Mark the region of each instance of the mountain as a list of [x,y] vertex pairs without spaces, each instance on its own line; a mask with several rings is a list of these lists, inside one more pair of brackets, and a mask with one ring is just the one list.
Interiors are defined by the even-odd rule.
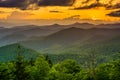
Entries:
[[0,26],[0,30],[3,29],[5,28]]
[[[106,41],[101,42],[94,44],[87,44],[83,45],[79,44],[75,44],[67,46],[61,46],[57,45],[49,50],[50,49],[46,49],[46,51],[44,51],[44,55],[48,55],[50,59],[51,59],[53,63],[57,63],[66,59],[74,59],[78,61],[79,63],[84,64],[87,59],[90,55],[90,54],[94,54],[95,55],[94,59],[95,58],[97,64],[107,62],[118,59],[118,55],[120,54],[119,51],[120,53],[120,41],[119,43],[120,39],[120,36],[113,38]],[[39,55],[39,53],[34,50],[33,50],[29,48],[27,48],[17,43],[15,44],[8,45],[6,46],[0,47],[0,61],[4,61],[15,60],[17,53],[21,52],[20,53],[24,56],[24,59],[37,58],[35,57]],[[18,48],[19,45],[22,48]]]
[[25,30],[18,32],[17,33],[17,34],[21,34],[25,35],[29,37],[34,36],[45,36],[50,34],[53,33],[49,30],[38,28],[33,28]]
[[54,29],[50,27],[50,28],[37,27],[33,27],[33,28],[21,31],[15,33],[20,34],[21,34],[25,35],[29,37],[36,36],[46,36],[56,32],[62,29],[58,28],[60,29]]
[[[49,46],[47,48],[44,48],[44,50],[39,48],[41,53],[43,53],[44,55],[49,55],[50,58],[51,58],[51,60],[55,63],[65,60],[65,59],[74,59],[77,60],[79,63],[84,64],[88,57],[89,58],[90,54],[94,54],[96,56],[92,58],[95,58],[96,62],[98,65],[99,63],[109,62],[109,61],[112,61],[118,59],[119,57],[118,56],[120,55],[120,42],[119,41],[120,41],[120,36],[115,37],[107,39],[101,41],[101,40],[93,43],[93,42],[91,43],[91,40],[92,38],[90,40],[88,39],[88,41],[90,41],[90,42],[86,42],[86,43],[83,42],[83,43],[76,42],[76,43],[71,43],[71,45],[61,45],[61,44],[54,44],[55,45]],[[37,47],[35,45],[31,45],[31,46],[30,45],[26,47],[28,47],[30,46],[32,49],[33,47],[31,47],[31,46]],[[39,47],[41,46],[42,47],[41,44],[38,43]],[[93,39],[95,39],[94,37]],[[44,43],[45,45],[46,43]],[[99,40],[99,37],[98,40]],[[26,46],[26,45],[23,45]],[[33,48],[36,49],[36,48]],[[97,39],[97,37],[96,38]],[[102,37],[101,37],[102,38]],[[103,37],[104,38],[104,37]]]
[[83,29],[72,27],[70,28],[69,28],[59,31],[55,33],[41,38],[42,37],[37,37],[34,39],[33,37],[32,39],[20,42],[22,44],[25,46],[26,46],[39,51],[43,49],[46,49],[52,47],[56,45],[67,46],[72,45],[76,43],[78,43],[82,45],[88,44],[89,43],[93,44],[107,40],[111,39],[115,37],[120,36],[119,31],[120,33],[120,29],[109,29],[99,28]]
[[[86,64],[85,63],[86,60],[87,62],[88,58],[93,58],[95,59],[97,64],[108,62],[113,61],[118,59],[120,54],[120,36],[118,37],[116,37],[112,39],[105,41],[93,44],[90,44],[92,43],[82,45],[78,43],[79,44],[75,44],[68,46],[59,46],[53,47],[49,49],[44,50],[44,53],[47,53],[53,61],[57,62],[62,61],[66,59],[72,59],[76,60],[82,64]],[[95,56],[90,56],[93,55]]]
[[96,25],[85,23],[73,23],[75,24],[65,25],[55,24],[51,25],[41,26],[32,25],[18,26],[10,28],[6,28],[2,27],[0,29],[0,61],[4,61],[13,60],[15,59],[18,52],[18,45],[20,45],[22,50],[21,55],[22,53],[26,60],[32,57],[36,57],[39,53],[38,52],[42,53],[45,55],[49,55],[51,59],[53,62],[57,62],[61,61],[65,59],[75,59],[81,63],[82,64],[89,56],[91,54],[95,53],[96,62],[101,63],[106,62],[117,59],[120,52],[120,25],[119,23],[113,24],[104,24]]
[[65,26],[71,28],[69,27],[73,27],[85,29],[94,28],[96,26],[93,24],[85,23],[81,23],[77,22],[76,23],[68,25]]
[[27,37],[23,35],[17,34],[10,34],[12,35],[8,35],[6,36],[1,38],[0,41],[0,46],[4,46],[10,44],[16,43],[20,41],[25,41],[23,40],[27,39]]
[[3,28],[1,29],[0,30],[0,38],[5,37],[5,36],[15,34],[17,32],[24,30],[23,28]]
[[[25,59],[35,58],[38,54],[39,56],[39,53],[31,49],[25,47],[17,43],[15,44],[8,45],[1,47],[0,48],[0,62],[4,61],[15,60],[19,52],[20,54],[21,52],[21,54],[24,58]],[[19,45],[20,49],[18,47]]]
[[5,26],[5,27],[14,25],[12,23],[0,20],[0,26]]
[[115,23],[113,24],[100,24],[96,26],[99,28],[113,28],[111,29],[116,28],[120,28],[120,23]]
[[[15,43],[20,41],[24,44],[23,45],[29,46],[33,45],[35,47],[30,47],[36,50],[40,50],[44,48],[48,48],[55,45],[70,45],[74,43],[79,43],[83,44],[88,43],[94,43],[99,41],[103,41],[119,35],[120,28],[119,27],[120,24],[119,23],[113,24],[105,24],[95,25],[87,23],[73,23],[75,24],[65,25],[56,24],[50,25],[40,26],[32,25],[18,26],[10,28],[1,28],[0,31],[0,46],[8,45],[12,43]],[[16,39],[15,37],[16,35]],[[25,40],[27,41],[24,41]]]
[[96,24],[98,25],[87,23],[80,23],[76,22],[76,23],[64,26],[66,27],[70,27],[68,28],[73,27],[85,29],[96,28],[106,28],[110,29],[113,28],[111,29],[116,28],[120,28],[120,23],[116,23],[108,24]]
[[13,43],[15,43],[19,41],[25,40],[26,38],[40,36],[38,37],[42,36],[46,36],[54,33],[64,28],[60,27],[62,28],[58,28],[55,26],[51,26],[41,27],[43,26],[39,27],[41,26],[29,25],[25,25],[27,26],[18,26],[11,28],[0,28],[0,46],[7,45]]

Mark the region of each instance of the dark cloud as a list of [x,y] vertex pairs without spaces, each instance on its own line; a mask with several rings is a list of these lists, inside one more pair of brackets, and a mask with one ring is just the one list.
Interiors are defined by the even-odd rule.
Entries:
[[[81,1],[81,5],[74,8],[75,9],[77,10],[82,9],[88,9],[96,7],[105,7],[107,9],[115,9],[120,8],[120,3],[118,1],[117,3],[113,5],[113,1],[115,0],[109,0],[105,3],[102,3],[101,0],[86,0],[82,2]],[[91,3],[91,4],[90,5],[90,3]]]
[[[77,4],[81,3],[79,2],[80,0],[0,0],[0,7],[5,7],[14,8],[12,7],[18,8],[23,10],[30,9],[38,9],[39,6],[71,6],[75,4],[75,3],[79,3]],[[117,3],[114,5],[112,4],[114,0],[109,0],[109,1],[105,3],[101,3],[100,4],[101,0],[81,0],[83,2],[80,4],[81,5],[74,8],[77,9],[87,9],[96,7],[103,6],[107,8],[108,9],[120,8],[120,3],[118,0],[119,3]]]
[[23,9],[23,10],[27,8],[27,7],[31,2],[31,0],[0,0],[0,7],[14,7],[18,8]]
[[75,0],[0,0],[0,7],[14,7],[19,8],[23,10],[27,9],[29,6],[34,4],[38,6],[69,6],[73,4]]
[[120,3],[117,4],[113,6],[111,5],[107,6],[107,9],[115,9],[120,8]]
[[48,12],[55,13],[63,13],[63,12],[55,10],[50,11]]
[[120,17],[120,10],[112,12],[110,14],[106,14],[113,17]]
[[[82,6],[74,8],[75,9],[77,10],[82,9],[88,9],[96,7],[99,7],[103,5],[104,4],[99,3],[99,0],[93,0],[95,1],[90,0],[86,0],[82,2],[81,1]],[[90,5],[90,3],[91,3],[91,4]]]
[[83,1],[82,4],[88,3],[90,0],[85,0],[87,1]]
[[90,5],[88,5],[81,7],[74,8],[75,10],[84,9],[91,9],[89,8],[99,7],[103,5],[98,3],[94,3]]
[[74,2],[76,0],[42,0],[40,1],[39,1],[38,5],[41,6],[71,6]]
[[[32,5],[36,4],[37,5],[39,0],[0,0],[0,7],[4,7],[13,8],[19,8],[23,10],[28,9],[30,5]],[[33,8],[34,8],[34,7],[33,6]],[[30,7],[30,9],[31,9],[31,8]]]

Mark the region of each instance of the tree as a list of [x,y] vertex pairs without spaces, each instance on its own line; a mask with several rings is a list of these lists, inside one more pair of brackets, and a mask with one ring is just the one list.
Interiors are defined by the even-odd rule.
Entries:
[[112,75],[112,70],[114,65],[110,63],[104,63],[106,64],[101,64],[101,65],[97,67],[96,72],[96,74],[97,80],[111,80],[110,77],[111,73]]
[[96,74],[95,69],[97,65],[97,51],[93,50],[95,49],[90,49],[90,52],[87,53],[85,57],[84,55],[85,59],[85,67],[88,69],[90,77],[91,77],[95,80],[98,80],[96,78]]
[[14,66],[12,62],[8,62],[4,63],[1,63],[0,66],[0,80],[13,80],[14,79],[14,75],[12,73],[13,69],[14,71]]
[[48,76],[50,68],[48,63],[45,59],[44,56],[40,55],[36,60],[34,66],[29,66],[27,69],[27,70],[30,74],[31,78],[31,80],[48,80],[49,79]]
[[80,72],[81,68],[79,64],[80,63],[78,63],[74,60],[67,59],[69,60],[66,60],[62,62],[59,64],[58,65],[56,68],[56,70],[60,71],[61,72],[73,74]]
[[119,59],[115,61],[114,60],[113,66],[114,64],[113,68],[112,77],[111,75],[111,80],[120,80],[120,59]]
[[69,60],[66,60],[60,63],[53,66],[51,72],[50,70],[51,79],[49,80],[72,80],[73,78],[74,75],[75,77],[75,74],[79,73],[81,70],[81,68],[79,64],[74,60],[67,59]]
[[25,69],[26,67],[25,62],[23,60],[23,56],[21,54],[21,49],[22,49],[20,45],[18,45],[18,51],[17,58],[15,62],[15,69],[14,73],[15,77],[15,80],[29,80],[29,75],[26,71]]
[[53,65],[53,64],[48,55],[46,55],[46,60],[48,63],[51,68]]

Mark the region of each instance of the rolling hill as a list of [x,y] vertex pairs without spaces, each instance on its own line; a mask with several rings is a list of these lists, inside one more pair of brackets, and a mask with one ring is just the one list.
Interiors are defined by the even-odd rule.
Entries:
[[27,47],[29,47],[36,50],[41,51],[43,49],[47,49],[51,47],[54,47],[56,45],[65,46],[69,46],[75,44],[85,45],[86,44],[95,44],[99,42],[104,42],[102,41],[108,40],[114,38],[118,36],[120,36],[119,31],[120,33],[120,29],[106,29],[102,28],[100,29],[96,28],[88,29],[83,29],[77,28],[71,27],[73,28],[69,28],[56,32],[56,33],[40,38],[42,37],[37,37],[34,39],[33,37],[32,39],[20,42],[23,45]]
[[[58,26],[57,28],[57,25],[43,26],[28,25],[24,25],[26,26],[18,26],[10,28],[0,28],[0,46],[3,46],[11,44],[11,42],[14,43],[16,43],[17,40],[17,42],[22,41],[27,38],[35,37],[38,36],[36,37],[40,36],[38,37],[45,36],[46,36],[54,33],[63,29],[65,28]],[[18,37],[18,40],[15,39],[15,35],[17,39]],[[23,36],[25,38],[20,38]]]
[[[53,34],[46,36],[42,38],[40,37],[35,38],[37,39],[33,39],[25,41],[20,42],[20,44],[25,45],[23,46],[28,47],[30,48],[38,51],[45,54],[49,54],[52,57],[53,61],[57,59],[58,60],[63,60],[67,58],[72,58],[76,59],[82,63],[86,57],[86,55],[91,54],[93,52],[95,52],[97,60],[99,63],[108,62],[110,60],[112,60],[117,59],[120,51],[120,33],[119,35],[120,30],[119,28],[115,29],[98,28],[84,29],[77,28],[71,27],[73,28],[68,28],[57,32]],[[73,56],[75,57],[72,57]]]
[[[44,54],[45,55],[49,55],[52,61],[54,62],[58,62],[65,59],[75,59],[82,63],[86,60],[89,55],[90,54],[95,53],[97,62],[100,63],[107,62],[110,60],[112,60],[117,59],[120,51],[120,31],[119,24],[106,24],[96,25],[85,23],[84,24],[76,23],[74,24],[68,25],[61,25],[57,24],[46,26],[40,26],[42,27],[34,26],[30,26],[16,27],[9,29],[5,28],[1,28],[1,33],[5,35],[4,36],[4,38],[2,34],[2,36],[0,40],[0,45],[2,45],[0,48],[0,61],[9,60],[14,59],[16,55],[17,44],[15,43],[19,43],[26,52],[22,54],[26,57],[29,58],[33,55],[39,54],[35,51],[37,51]],[[3,33],[6,33],[3,31],[8,31],[7,35]],[[4,46],[1,44],[5,44]],[[83,27],[85,28],[80,28]]]
[[5,46],[5,45],[17,43],[17,42],[22,41],[28,38],[29,37],[19,34],[11,34],[13,35],[8,35],[4,37],[3,36],[1,40],[0,38],[0,46]]
[[[15,60],[17,55],[18,55],[19,52],[22,56],[23,54],[24,59],[26,59],[35,58],[39,53],[34,50],[27,48],[17,43],[15,44],[8,45],[1,47],[0,48],[0,62],[7,61]],[[20,49],[17,47],[20,46]]]

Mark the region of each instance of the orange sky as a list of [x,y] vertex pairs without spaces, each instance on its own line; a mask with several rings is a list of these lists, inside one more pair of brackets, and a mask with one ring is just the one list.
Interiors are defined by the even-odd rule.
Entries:
[[[81,4],[83,3],[81,2],[86,0],[76,0],[76,2],[71,6],[66,6],[68,7],[62,6],[49,6],[39,7],[39,9],[23,10],[22,10],[18,8],[6,8],[0,7],[0,19],[3,20],[34,20],[45,19],[49,20],[54,19],[52,20],[59,19],[57,20],[73,19],[77,19],[78,21],[81,20],[88,20],[99,21],[97,20],[104,21],[120,21],[120,17],[111,17],[106,14],[108,14],[112,12],[118,10],[116,9],[107,9],[103,6],[104,7],[97,6],[99,7],[95,7],[88,9],[82,9],[76,10],[73,8],[81,7],[82,5],[82,7],[93,4],[96,0],[92,0],[89,2],[85,4]],[[109,1],[111,0],[100,0],[100,3],[109,4]],[[113,5],[119,1],[120,0],[114,0],[111,5]],[[28,7],[35,7],[35,5],[31,5]]]
[[52,7],[48,6],[50,7],[41,7],[40,9],[36,10],[23,10],[12,8],[0,8],[0,19],[13,19],[11,20],[18,19],[16,20],[23,19],[59,19],[70,18],[68,17],[79,15],[78,17],[72,17],[74,18],[85,19],[98,20],[113,21],[120,20],[120,18],[107,16],[106,14],[107,14],[113,11],[114,10],[107,10],[103,7],[99,7],[90,9],[76,10],[72,10],[72,7],[62,7],[56,6]]

